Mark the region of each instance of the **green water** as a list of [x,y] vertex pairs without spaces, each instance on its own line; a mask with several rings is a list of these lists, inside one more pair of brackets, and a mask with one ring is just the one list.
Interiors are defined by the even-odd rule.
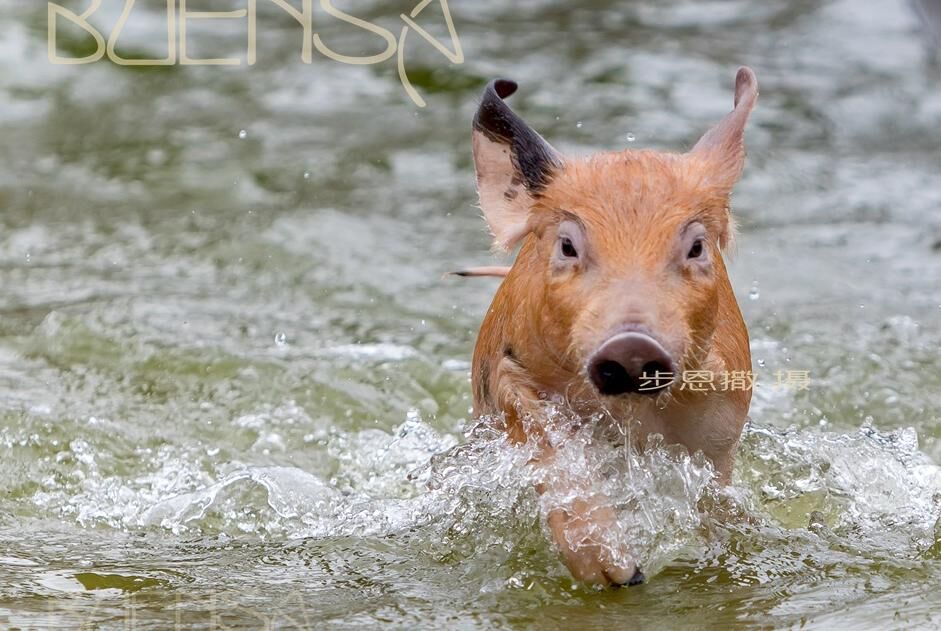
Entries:
[[[428,107],[418,109],[399,82],[394,58],[373,66],[348,66],[314,53],[310,66],[301,62],[300,27],[272,2],[260,3],[257,65],[150,68],[51,65],[46,56],[46,3],[3,0],[0,36],[0,481],[0,628],[311,628],[704,628],[938,628],[941,620],[941,255],[941,61],[929,0],[650,2],[452,0],[450,7],[466,60],[456,66],[412,32],[406,50],[406,70]],[[699,488],[695,461],[651,460],[652,472],[689,483],[650,513],[651,575],[642,587],[598,593],[573,584],[543,534],[538,508],[517,459],[491,437],[478,450],[459,450],[471,403],[467,370],[477,328],[496,286],[494,281],[441,278],[449,269],[492,262],[474,194],[469,131],[480,88],[497,74],[521,81],[515,107],[557,147],[578,154],[627,146],[684,149],[730,107],[733,72],[743,63],[756,69],[762,94],[748,131],[749,160],[733,206],[742,228],[730,273],[751,332],[758,386],[730,491]],[[128,57],[165,56],[166,2],[138,0],[118,48]],[[245,58],[245,22],[236,20],[191,26],[193,56]],[[379,54],[385,43],[316,9],[313,15],[322,40],[348,55]],[[337,5],[400,35],[401,17],[417,3],[364,1]],[[735,517],[718,524],[693,509],[712,500],[732,505]],[[421,13],[422,25],[449,44],[438,2]],[[79,32],[62,27],[61,55],[90,53]],[[809,389],[774,387],[777,372],[809,371]],[[93,21],[106,33],[124,3],[106,0]],[[245,5],[206,1],[216,11]],[[61,2],[79,12],[90,2]]]

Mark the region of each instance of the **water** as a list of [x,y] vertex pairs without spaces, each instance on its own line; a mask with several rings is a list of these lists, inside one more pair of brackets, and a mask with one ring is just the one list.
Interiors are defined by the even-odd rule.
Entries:
[[[47,64],[45,3],[1,2],[8,18],[0,35],[0,196],[4,207],[0,252],[0,626],[20,628],[359,628],[384,623],[401,628],[520,628],[613,624],[701,628],[706,614],[716,626],[847,628],[936,628],[941,621],[941,362],[939,130],[941,69],[930,2],[799,2],[777,5],[749,0],[618,4],[535,1],[450,3],[467,62],[455,67],[429,45],[410,40],[406,67],[428,106],[419,110],[398,82],[394,63],[353,67],[315,56],[310,66],[300,63],[299,28],[271,3],[260,6],[258,62],[254,67],[119,68],[106,63],[66,68]],[[526,454],[469,421],[468,359],[496,281],[441,278],[447,270],[492,262],[473,194],[468,127],[482,83],[499,73],[522,81],[516,106],[559,148],[576,153],[630,147],[684,148],[728,108],[735,66],[755,67],[762,94],[748,132],[749,162],[733,204],[741,229],[730,272],[752,334],[758,386],[731,487],[718,489],[705,462],[666,446],[631,454],[598,422],[567,443],[557,474],[576,477],[616,499],[623,541],[651,579],[642,587],[600,593],[574,584],[547,542]],[[124,35],[131,53],[159,58],[164,2],[138,2]],[[206,24],[192,30],[198,56],[244,54],[244,31]],[[319,35],[337,49],[364,55],[378,40],[317,13]],[[355,13],[395,31],[415,3],[360,3]],[[436,36],[447,37],[437,6],[420,19]],[[122,4],[111,2],[102,21],[115,20]]]

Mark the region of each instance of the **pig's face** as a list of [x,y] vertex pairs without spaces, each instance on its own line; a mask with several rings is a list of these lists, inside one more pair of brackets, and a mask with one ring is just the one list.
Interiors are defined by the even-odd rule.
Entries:
[[739,178],[744,160],[743,129],[757,97],[757,83],[751,69],[741,68],[736,78],[735,108],[686,154],[628,151],[567,161],[508,108],[502,99],[515,91],[515,83],[497,81],[489,86],[475,121],[474,150],[482,209],[499,248],[509,249],[526,239],[516,265],[521,273],[541,275],[550,310],[543,319],[547,343],[558,349],[589,380],[601,395],[656,394],[676,385],[683,371],[697,368],[707,352],[716,323],[718,282],[726,280],[721,251],[731,239],[732,225],[728,205],[732,187]]
[[655,394],[680,381],[674,377],[699,365],[715,326],[717,278],[725,273],[719,248],[729,237],[728,191],[712,186],[699,161],[691,156],[629,151],[565,164],[553,177],[530,215],[537,246],[523,255],[536,257],[545,271],[545,283],[561,343],[569,346],[569,354],[602,395]]

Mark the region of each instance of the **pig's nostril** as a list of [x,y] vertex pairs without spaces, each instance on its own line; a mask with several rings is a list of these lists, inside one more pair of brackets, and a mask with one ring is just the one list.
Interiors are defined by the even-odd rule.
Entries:
[[635,387],[633,380],[622,365],[614,361],[602,361],[591,369],[592,374],[591,378],[596,387],[604,394],[619,394],[634,391]]
[[604,343],[589,362],[588,371],[590,379],[601,394],[609,396],[632,393],[655,394],[670,385],[674,378],[672,371],[672,358],[658,342],[649,336],[638,332],[629,332],[614,336]]
[[[658,361],[651,361],[644,364],[642,374],[646,379],[653,380],[659,375],[660,376],[666,375],[670,373],[670,367]],[[673,379],[669,377],[660,378],[659,381],[670,381]]]

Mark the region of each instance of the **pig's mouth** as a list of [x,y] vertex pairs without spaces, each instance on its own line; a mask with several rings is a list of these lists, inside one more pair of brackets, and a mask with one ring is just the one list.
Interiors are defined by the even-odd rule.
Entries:
[[589,379],[601,395],[613,396],[634,394],[656,396],[671,386],[675,379],[675,363],[669,352],[656,340],[648,334],[638,331],[626,331],[615,335],[606,340],[588,361],[587,372]]

